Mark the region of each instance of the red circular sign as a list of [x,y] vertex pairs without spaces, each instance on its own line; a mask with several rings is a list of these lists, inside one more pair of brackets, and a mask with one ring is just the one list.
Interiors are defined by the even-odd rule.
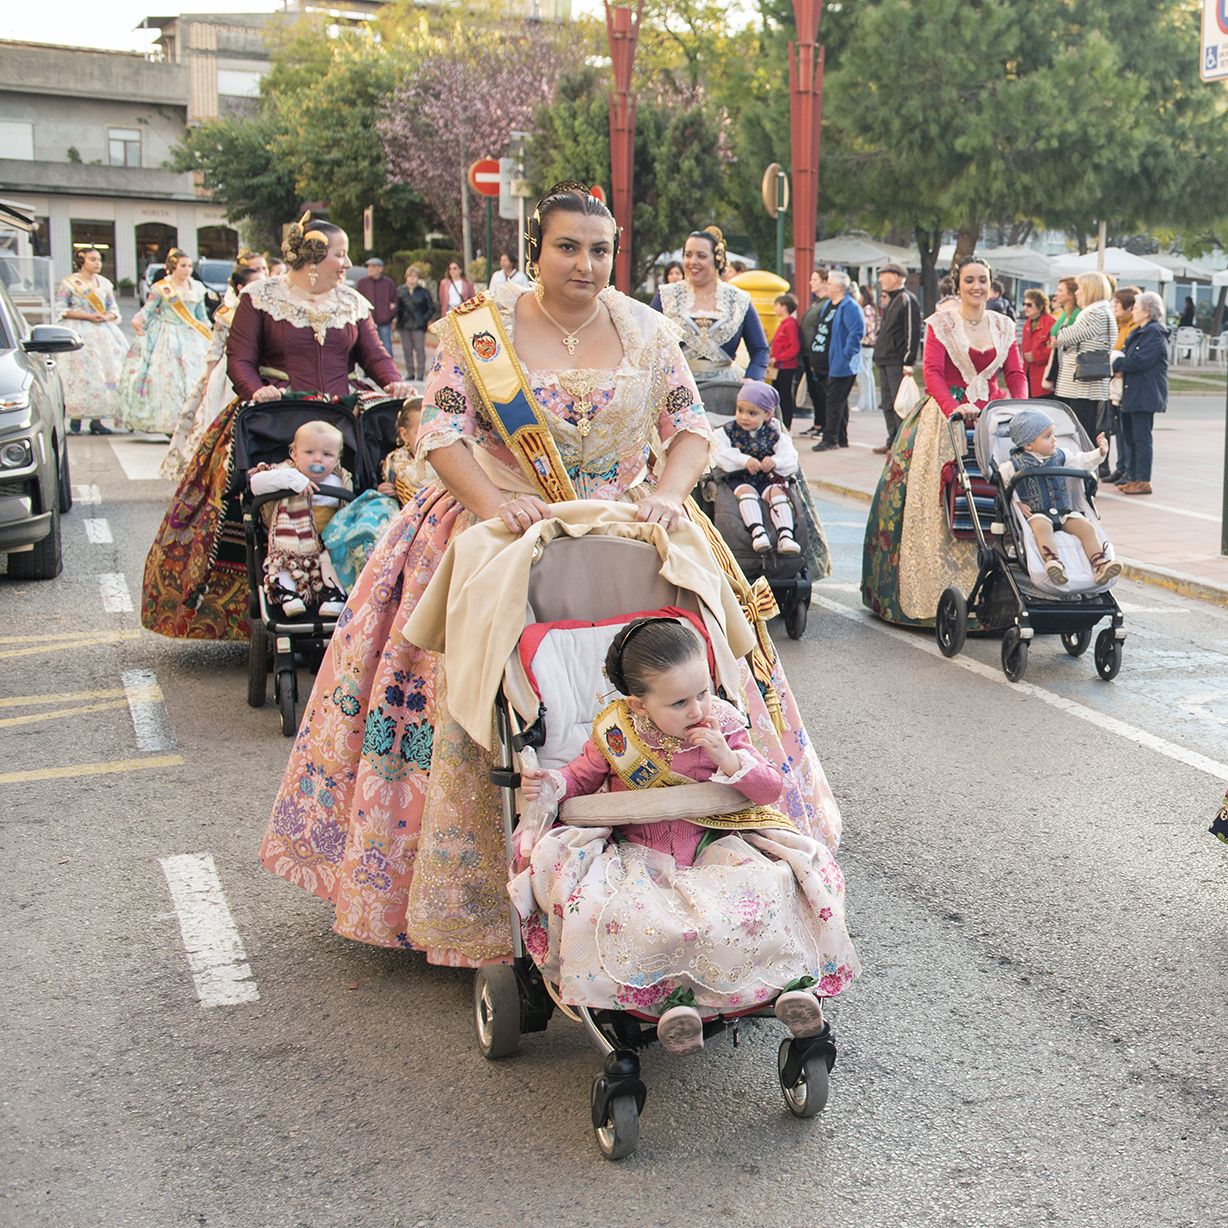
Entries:
[[492,158],[478,160],[470,166],[467,175],[469,185],[474,192],[490,197],[499,197],[499,161]]

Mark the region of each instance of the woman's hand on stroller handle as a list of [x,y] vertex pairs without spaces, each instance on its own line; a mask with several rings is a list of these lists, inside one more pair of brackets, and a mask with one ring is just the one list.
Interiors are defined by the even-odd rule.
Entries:
[[535,523],[548,518],[550,514],[548,505],[534,495],[524,494],[501,502],[496,509],[496,513],[512,533],[522,534]]
[[637,519],[643,522],[660,524],[663,529],[669,530],[683,517],[683,501],[677,497],[657,491],[643,499],[637,506]]
[[282,390],[278,387],[274,385],[264,385],[256,390],[252,395],[250,399],[250,403],[259,403],[279,399],[282,395]]

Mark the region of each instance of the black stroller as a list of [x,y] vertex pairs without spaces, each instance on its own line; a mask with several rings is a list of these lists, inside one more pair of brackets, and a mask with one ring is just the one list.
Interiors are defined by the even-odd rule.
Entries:
[[[1036,635],[1060,635],[1066,653],[1078,658],[1088,649],[1095,626],[1107,617],[1109,623],[1096,637],[1094,660],[1098,676],[1109,682],[1120,670],[1125,629],[1122,611],[1110,591],[1113,581],[1099,585],[1077,540],[1065,533],[1055,535],[1069,582],[1060,587],[1049,578],[1032,530],[1018,508],[1015,488],[1021,478],[1011,461],[1010,421],[1016,412],[1037,406],[1031,401],[1003,400],[989,403],[970,432],[958,411],[947,422],[955,452],[955,483],[946,501],[952,535],[978,542],[978,575],[969,595],[952,586],[941,594],[934,623],[938,648],[948,658],[960,653],[969,629],[1003,633],[1001,661],[1006,678],[1015,683],[1026,673],[1030,643]],[[1046,474],[1064,477],[1069,483],[1072,507],[1089,521],[1111,555],[1094,506],[1097,477],[1080,468],[1047,469]],[[1047,401],[1043,408],[1053,418],[1059,447],[1068,453],[1091,450],[1091,441],[1066,405]],[[974,457],[966,464],[964,456],[968,434]]]
[[[251,628],[248,681],[248,704],[260,708],[266,703],[269,673],[274,677],[274,697],[280,711],[282,734],[292,737],[297,730],[297,664],[300,659],[317,669],[337,618],[323,617],[309,609],[301,618],[285,619],[268,603],[263,584],[268,542],[260,508],[285,497],[285,491],[256,496],[248,489],[247,472],[256,465],[284,461],[296,430],[307,421],[322,420],[334,426],[343,434],[342,466],[350,471],[358,488],[357,459],[358,428],[353,412],[347,406],[329,401],[289,398],[280,401],[243,404],[236,415],[231,491],[240,498],[244,524]],[[355,492],[329,491],[345,502],[352,498]]]

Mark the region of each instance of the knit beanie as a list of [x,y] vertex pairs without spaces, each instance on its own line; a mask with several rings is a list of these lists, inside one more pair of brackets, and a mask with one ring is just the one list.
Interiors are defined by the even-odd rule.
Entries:
[[1052,420],[1048,414],[1038,409],[1025,409],[1014,415],[1011,420],[1009,430],[1012,443],[1019,448],[1024,448],[1052,425]]
[[749,403],[764,411],[770,416],[774,416],[780,404],[779,393],[770,385],[761,381],[748,379],[744,381],[737,395],[737,400]]

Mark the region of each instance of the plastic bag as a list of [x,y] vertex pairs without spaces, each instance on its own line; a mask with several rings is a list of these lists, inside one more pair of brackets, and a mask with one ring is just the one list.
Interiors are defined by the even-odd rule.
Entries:
[[910,375],[903,378],[896,395],[894,403],[894,410],[899,418],[904,419],[915,409],[922,399],[921,393],[914,379]]

